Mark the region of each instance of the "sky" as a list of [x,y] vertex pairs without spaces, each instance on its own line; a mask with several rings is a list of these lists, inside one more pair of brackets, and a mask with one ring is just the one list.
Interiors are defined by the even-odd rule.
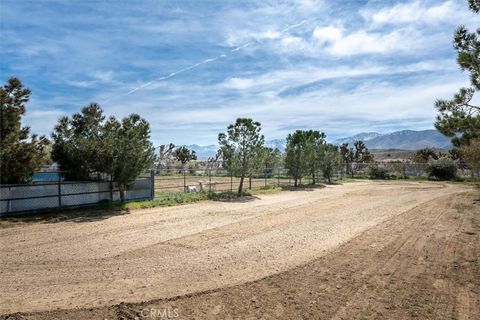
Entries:
[[32,92],[24,122],[35,133],[49,135],[59,117],[75,113],[91,102],[98,102],[108,116],[123,117],[136,112],[150,122],[154,144],[166,143],[207,145],[216,143],[218,134],[238,117],[249,117],[262,123],[262,130],[267,140],[282,138],[295,129],[316,129],[326,133],[328,140],[370,131],[384,133],[406,129],[419,130],[432,128],[436,112],[433,101],[439,98],[449,98],[462,86],[468,85],[468,74],[462,73],[456,64],[452,38],[457,25],[463,24],[472,29],[479,27],[479,17],[468,11],[466,0],[407,0],[403,1],[373,0],[297,0],[259,1],[167,0],[109,0],[57,1],[1,0],[0,72],[3,84],[11,76],[18,77]]

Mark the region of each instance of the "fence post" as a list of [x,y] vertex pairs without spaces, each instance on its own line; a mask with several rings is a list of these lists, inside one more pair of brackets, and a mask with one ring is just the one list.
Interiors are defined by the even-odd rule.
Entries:
[[184,180],[183,178],[184,184],[184,192],[188,191],[186,189],[186,172],[184,168],[183,170],[183,176]]
[[233,171],[231,171],[230,176],[231,180],[230,178],[230,184],[231,186],[230,191],[233,192]]
[[9,185],[8,190],[8,197],[7,208],[7,212],[8,214],[11,210],[11,188]]
[[249,188],[251,191],[252,187],[252,175],[250,172],[249,179]]
[[211,174],[211,170],[210,168],[208,172],[209,176],[209,192],[211,192],[212,188],[212,181],[211,177],[212,178]]
[[155,174],[154,170],[150,170],[151,186],[151,199],[153,200],[155,196]]
[[406,163],[403,163],[403,178],[406,179]]

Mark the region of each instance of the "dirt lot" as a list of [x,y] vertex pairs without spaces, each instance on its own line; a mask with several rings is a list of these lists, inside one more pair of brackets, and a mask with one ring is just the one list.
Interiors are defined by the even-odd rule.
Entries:
[[206,202],[178,207],[143,210],[104,219],[82,218],[55,223],[4,223],[0,233],[2,263],[0,271],[0,313],[28,312],[14,315],[12,319],[100,319],[169,318],[268,319],[342,319],[363,318],[480,319],[480,205],[478,192],[463,185],[433,183],[364,181],[306,191],[295,191],[263,196],[241,202]]

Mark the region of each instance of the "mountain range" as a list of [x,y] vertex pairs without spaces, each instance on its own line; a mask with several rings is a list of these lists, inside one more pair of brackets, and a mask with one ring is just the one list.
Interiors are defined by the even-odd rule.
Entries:
[[[368,149],[391,149],[414,150],[425,148],[448,149],[452,148],[450,138],[446,137],[436,130],[424,130],[420,131],[408,130],[404,130],[383,134],[375,132],[366,132],[357,134],[353,136],[337,139],[330,142],[339,145],[346,143],[353,147],[354,142],[358,140],[364,141]],[[213,144],[203,146],[195,144],[186,145],[187,148],[194,150],[199,158],[205,158],[214,156],[218,150],[218,146]],[[265,141],[266,147],[277,148],[283,153],[285,151],[286,143],[285,139],[274,139]]]
[[414,150],[425,148],[449,149],[452,147],[450,139],[436,130],[424,130],[420,131],[408,130],[405,130],[384,134],[373,132],[361,133],[351,137],[334,140],[333,143],[339,145],[345,143],[353,146],[353,143],[358,140],[363,140],[368,149],[391,149]]

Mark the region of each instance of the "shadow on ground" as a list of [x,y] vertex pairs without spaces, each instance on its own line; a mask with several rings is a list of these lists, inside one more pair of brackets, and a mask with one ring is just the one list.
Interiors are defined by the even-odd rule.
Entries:
[[127,209],[96,208],[86,209],[82,209],[62,210],[62,212],[52,212],[44,213],[40,212],[33,214],[26,214],[15,216],[2,217],[0,221],[0,227],[7,227],[19,223],[47,223],[70,222],[80,223],[104,220],[114,216],[129,214],[131,210]]
[[318,184],[314,185],[300,185],[296,187],[294,186],[281,186],[282,190],[289,191],[313,191],[319,189],[325,188],[327,186],[324,184]]
[[250,195],[245,195],[243,196],[233,196],[229,198],[223,198],[215,199],[214,201],[224,202],[235,203],[242,203],[251,202],[260,199],[259,197]]

